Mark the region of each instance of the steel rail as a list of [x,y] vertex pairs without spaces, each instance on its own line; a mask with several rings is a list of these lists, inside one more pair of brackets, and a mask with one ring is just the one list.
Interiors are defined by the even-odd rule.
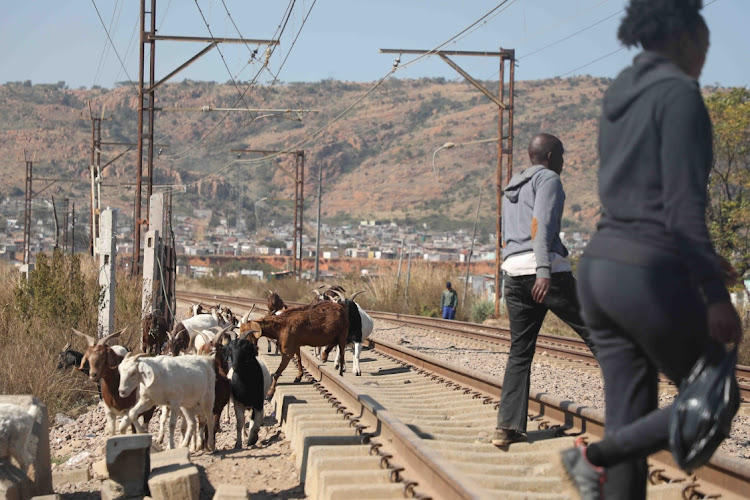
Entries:
[[[508,328],[451,320],[377,311],[368,311],[373,318],[409,325],[417,328],[433,330],[462,338],[508,346],[510,341],[510,333]],[[598,366],[596,359],[582,340],[578,338],[549,334],[540,333],[537,340],[537,349],[544,349],[553,357],[573,360],[594,366]],[[750,402],[750,366],[737,365],[736,373],[743,403]],[[219,300],[226,303],[238,299],[229,295],[191,294],[181,292],[186,295],[190,295],[200,300],[206,300],[207,295],[214,300]],[[237,304],[241,306],[247,303],[254,303],[262,306],[266,301],[259,299],[241,299]],[[670,380],[662,376],[662,382],[673,385]],[[302,305],[302,303],[295,303],[289,302],[288,305]]]
[[[456,384],[467,386],[484,397],[486,402],[496,402],[501,392],[501,383],[479,372],[462,367],[383,341],[367,340],[368,344],[378,352],[397,360],[434,373],[436,377],[447,379]],[[536,391],[532,389],[529,402],[529,410],[537,415],[534,420],[543,420],[539,424],[550,425],[551,420],[568,432],[584,433],[599,438],[604,436],[604,416],[602,412],[557,398],[544,391]],[[715,495],[717,489],[727,498],[750,498],[750,463],[721,454],[716,454],[707,464],[695,472],[697,482],[693,489],[695,493],[705,496]],[[365,395],[359,393],[338,376],[326,376],[316,362],[303,350],[303,366],[320,377],[325,377],[338,387],[347,389],[359,403],[365,412],[365,402],[370,401],[369,405],[375,412],[388,416],[387,409],[382,408]],[[219,295],[178,292],[178,299],[187,300],[219,300],[225,304],[233,304],[242,307],[265,302],[259,299],[248,299]],[[659,474],[668,479],[682,475],[668,451],[661,451],[651,456],[650,460],[663,469]],[[412,444],[399,445],[405,454],[411,453],[410,462],[428,464],[431,450],[422,450]],[[417,473],[433,475],[430,471],[434,463]],[[398,428],[398,420],[394,415],[393,429]],[[448,475],[449,482],[458,481],[454,476]],[[455,498],[472,498],[458,496]]]

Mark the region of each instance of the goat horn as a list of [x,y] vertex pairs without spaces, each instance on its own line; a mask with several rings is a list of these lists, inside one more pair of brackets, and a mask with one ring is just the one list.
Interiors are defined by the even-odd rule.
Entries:
[[249,317],[251,310],[248,310],[244,316],[242,317],[241,322],[242,324],[246,323],[249,319]]
[[338,295],[341,300],[346,300],[346,296],[337,290],[331,289],[330,291]]
[[97,342],[95,338],[91,336],[85,334],[73,328],[71,328],[73,332],[83,337],[85,337],[90,347],[91,346],[95,346]]
[[366,290],[362,290],[355,293],[349,300],[354,301],[355,298],[359,295],[366,292]]
[[205,333],[201,331],[202,332],[198,332],[198,335],[202,337],[204,341],[205,344],[207,345],[211,344],[211,342],[208,337]]
[[103,337],[97,341],[96,345],[106,345],[106,342],[111,339],[115,337],[119,336],[129,328],[129,324],[128,326],[121,330],[105,336],[106,337]]
[[134,360],[136,360],[140,358],[140,357],[147,356],[147,354],[145,353],[141,353],[133,354],[129,352],[128,353],[126,356]]
[[309,292],[311,294],[315,293],[314,294],[319,297],[320,295],[320,291],[319,293],[318,289],[314,289]]

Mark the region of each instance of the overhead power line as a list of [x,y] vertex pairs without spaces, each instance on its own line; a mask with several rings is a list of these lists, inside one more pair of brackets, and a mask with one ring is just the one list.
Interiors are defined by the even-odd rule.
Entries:
[[124,65],[123,61],[118,52],[110,35],[97,6],[95,0],[91,0],[92,3],[96,11],[98,17],[106,34],[109,41],[112,46],[113,50],[117,56],[121,66],[123,69],[133,89],[138,95],[138,90]]
[[560,43],[576,36],[622,13],[624,9],[618,11],[586,27],[567,36],[545,46],[517,58],[519,59],[523,59],[547,49]]
[[190,183],[179,186],[180,190],[196,185],[204,180],[219,174],[231,168],[238,163],[247,164],[257,164],[284,154],[305,148],[310,142],[317,138],[326,130],[331,126],[345,117],[357,106],[368,97],[398,70],[408,65],[412,64],[428,55],[437,53],[442,47],[455,40],[498,10],[512,0],[505,0],[479,18],[466,28],[439,45],[421,55],[416,57],[403,65],[396,64],[368,90],[340,113],[323,125],[292,146],[285,148],[277,153],[270,154],[263,158],[244,160],[234,159],[216,170]]

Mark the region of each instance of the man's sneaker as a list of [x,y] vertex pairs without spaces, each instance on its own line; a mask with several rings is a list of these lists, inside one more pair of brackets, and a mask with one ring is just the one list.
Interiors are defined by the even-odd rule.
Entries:
[[588,460],[586,456],[586,445],[580,436],[575,442],[575,447],[570,449],[564,450],[559,453],[559,465],[562,470],[561,476],[568,489],[579,494],[582,500],[599,500],[604,498],[603,489],[606,480],[606,476],[603,468],[592,464]]
[[526,433],[517,430],[509,429],[496,429],[491,439],[492,444],[499,447],[506,446],[518,442],[524,442],[528,440]]

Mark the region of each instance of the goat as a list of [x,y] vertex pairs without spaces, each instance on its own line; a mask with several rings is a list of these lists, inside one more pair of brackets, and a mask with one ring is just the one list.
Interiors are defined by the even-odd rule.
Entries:
[[34,424],[41,416],[38,405],[31,405],[27,411],[20,406],[14,404],[0,403],[0,460],[7,461],[11,458],[15,459],[24,471],[33,463],[34,455],[29,450],[29,443]]
[[185,352],[192,347],[195,339],[199,332],[219,325],[219,320],[218,315],[215,311],[211,314],[202,314],[188,318],[176,324],[171,333],[168,334],[167,345],[167,351],[175,357],[181,352]]
[[[348,311],[349,323],[349,327],[347,339],[347,343],[354,343],[353,369],[355,376],[361,376],[361,369],[359,364],[361,352],[362,341],[367,339],[372,332],[374,325],[372,317],[363,310],[354,300],[359,294],[364,293],[364,291],[357,292],[349,299],[344,298],[344,296],[336,290],[334,290],[338,296],[336,300],[344,304]],[[334,367],[338,369],[338,356],[335,357],[336,361]],[[338,349],[340,347],[334,346]]]
[[[101,396],[105,404],[106,430],[109,435],[114,435],[116,431],[116,417],[124,417],[119,428],[120,432],[124,432],[129,422],[127,414],[137,400],[137,393],[124,398],[118,394],[118,386],[120,382],[120,378],[117,367],[128,352],[123,353],[121,346],[106,347],[106,341],[122,334],[127,328],[106,336],[98,340],[72,328],[73,332],[85,338],[89,345],[81,360],[78,370],[83,371],[87,363],[89,367],[88,375],[91,381],[99,383]],[[153,414],[153,408],[149,407],[143,413],[144,421],[147,425]],[[115,351],[115,347],[121,348]]]
[[[198,448],[203,447],[201,432],[195,432],[196,417],[205,421],[208,428],[208,449],[214,449],[214,438],[212,412],[215,400],[215,374],[212,360],[206,356],[190,355],[176,357],[160,356],[148,358],[143,354],[126,356],[117,368],[120,374],[119,395],[125,398],[139,390],[139,398],[134,407],[129,410],[129,416],[136,426],[138,432],[146,432],[135,419],[139,412],[154,405],[168,406],[170,410],[169,435],[168,447],[173,450],[175,428],[179,407],[187,424],[187,429],[179,446],[186,447],[195,434]],[[166,411],[162,411],[162,423],[166,416]]]
[[233,371],[230,382],[232,396],[236,418],[236,438],[235,449],[242,449],[242,431],[244,427],[244,414],[246,409],[252,409],[253,415],[253,425],[248,436],[248,446],[254,445],[258,439],[258,432],[262,423],[263,413],[264,396],[270,389],[272,382],[272,378],[266,365],[258,356],[257,347],[250,341],[242,339],[230,341],[224,350],[224,354]]
[[202,302],[197,303],[199,304],[192,304],[191,302],[191,305],[189,309],[189,317],[198,316],[196,315],[203,314],[205,311],[202,306]]
[[212,347],[211,342],[217,337],[226,333],[231,336],[233,332],[230,333],[234,326],[232,323],[224,327],[217,326],[198,332],[198,335],[194,337],[193,342],[197,354],[208,354]]
[[289,309],[281,315],[276,316],[270,315],[256,321],[251,321],[240,326],[240,339],[252,334],[255,339],[253,343],[257,345],[257,340],[263,336],[277,340],[283,359],[274,375],[271,387],[266,396],[269,400],[275,392],[277,380],[286,367],[293,356],[297,356],[298,364],[298,374],[294,382],[300,382],[302,375],[302,366],[300,352],[300,346],[306,345],[313,346],[327,346],[332,343],[338,343],[340,347],[340,375],[343,375],[344,352],[348,330],[348,317],[347,312],[343,305],[332,302],[325,302],[310,308]]
[[[72,331],[71,333],[71,337],[68,343],[64,346],[62,351],[58,354],[60,359],[57,366],[57,370],[63,370],[72,367],[78,367],[81,363],[83,357],[83,353],[71,349],[72,343]],[[80,371],[87,375],[89,374],[89,363],[87,361]]]
[[153,354],[160,354],[167,340],[167,324],[166,320],[160,312],[152,312],[144,317],[142,321],[142,330],[141,349],[144,353]]

